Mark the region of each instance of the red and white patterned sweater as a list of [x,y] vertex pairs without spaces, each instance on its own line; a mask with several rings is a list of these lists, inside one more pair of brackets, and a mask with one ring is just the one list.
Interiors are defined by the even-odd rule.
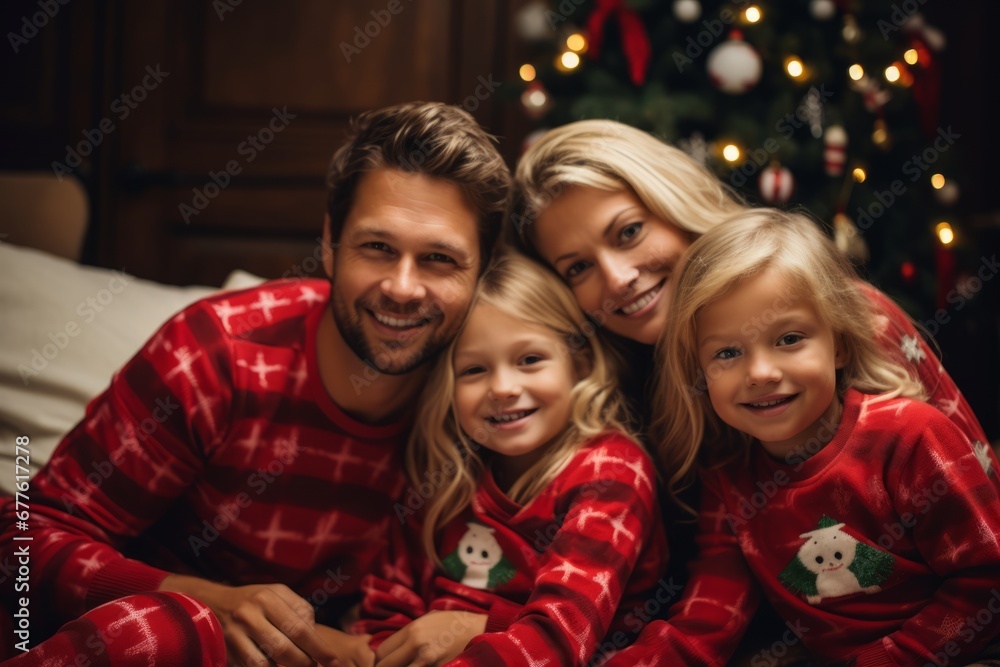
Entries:
[[355,629],[373,634],[374,646],[422,614],[436,610],[457,610],[488,614],[486,632],[471,641],[464,652],[448,665],[522,664],[585,665],[596,651],[622,647],[633,640],[650,616],[649,604],[662,604],[678,593],[662,580],[668,558],[666,539],[658,512],[655,469],[641,446],[618,434],[608,434],[591,439],[540,494],[523,506],[509,500],[487,471],[470,507],[441,530],[435,542],[445,570],[435,568],[419,542],[418,513],[410,512],[405,525],[397,521],[379,576],[365,578],[362,617]]
[[876,316],[875,327],[876,338],[882,353],[913,372],[928,394],[927,403],[935,407],[944,414],[973,442],[989,442],[978,420],[966,400],[933,351],[897,304],[886,295],[868,283],[859,281],[858,285],[870,300]]
[[[375,427],[359,423],[341,412],[321,383],[316,356],[316,332],[327,303],[330,285],[324,280],[285,280],[202,300],[176,315],[114,376],[108,389],[89,404],[85,417],[63,441],[30,485],[30,530],[15,531],[13,500],[2,508],[1,556],[12,556],[17,548],[29,543],[32,560],[30,594],[33,623],[60,624],[103,602],[138,592],[156,590],[168,572],[187,573],[234,585],[275,582],[285,583],[317,607],[317,619],[332,624],[387,541],[386,530],[406,481],[401,465],[405,424]],[[14,535],[33,538],[31,542],[13,542]]]
[[935,408],[909,399],[885,399],[848,390],[840,427],[832,441],[811,458],[777,462],[757,446],[751,451],[748,465],[742,462],[703,472],[703,494],[699,522],[699,556],[691,563],[692,575],[681,601],[672,608],[668,620],[650,623],[634,646],[617,654],[608,665],[723,665],[731,655],[763,593],[788,625],[788,643],[801,642],[812,654],[832,662],[855,659],[857,665],[923,665],[972,658],[1000,632],[1000,486],[996,456],[984,442],[971,442]]

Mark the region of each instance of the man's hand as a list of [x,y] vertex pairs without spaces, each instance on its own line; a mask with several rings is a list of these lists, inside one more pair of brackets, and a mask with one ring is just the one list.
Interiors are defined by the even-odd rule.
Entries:
[[185,593],[201,601],[213,611],[222,625],[227,647],[228,664],[252,667],[278,664],[288,667],[313,667],[317,663],[324,666],[352,664],[338,661],[334,648],[317,633],[313,610],[309,603],[286,586],[278,584],[254,585],[231,587],[194,577],[170,574],[161,583],[160,590]]
[[420,667],[439,666],[453,659],[461,653],[471,639],[485,631],[487,615],[460,611],[432,611],[411,622],[384,641],[376,651],[376,667],[398,667],[405,666]]
[[340,660],[339,667],[373,667],[375,663],[375,654],[369,646],[371,635],[352,635],[330,627],[317,624],[316,629],[321,639],[333,650]]

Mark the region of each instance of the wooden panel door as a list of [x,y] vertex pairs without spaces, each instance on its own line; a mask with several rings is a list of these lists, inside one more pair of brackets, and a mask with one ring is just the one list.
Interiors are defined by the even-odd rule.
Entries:
[[113,34],[120,35],[120,65],[108,109],[117,108],[116,148],[108,163],[101,232],[101,262],[139,275],[169,282],[219,284],[232,268],[242,268],[270,277],[313,268],[325,203],[323,179],[332,152],[342,142],[350,117],[364,110],[409,100],[438,100],[465,105],[491,132],[507,136],[517,124],[516,108],[500,94],[507,73],[517,70],[507,62],[509,6],[502,0],[357,0],[350,2],[303,0],[279,3],[227,0],[181,3],[152,0],[143,3],[120,1],[111,16]]

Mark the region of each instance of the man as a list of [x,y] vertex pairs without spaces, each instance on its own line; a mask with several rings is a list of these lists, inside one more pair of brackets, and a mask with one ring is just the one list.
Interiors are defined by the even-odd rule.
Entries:
[[[510,175],[492,140],[464,110],[437,103],[409,103],[360,115],[346,144],[335,153],[328,176],[328,209],[324,227],[324,265],[330,280],[285,280],[200,301],[171,319],[117,375],[31,483],[31,521],[27,531],[16,530],[14,501],[4,507],[0,548],[12,556],[31,538],[30,599],[34,637],[105,602],[130,600],[113,636],[91,617],[51,650],[115,654],[136,644],[120,633],[133,633],[150,648],[193,635],[200,658],[186,657],[186,664],[211,664],[216,652],[204,638],[221,628],[231,664],[328,664],[338,656],[365,656],[366,643],[333,630],[378,551],[405,481],[401,464],[410,413],[433,357],[455,336],[497,233]],[[204,623],[172,635],[148,620],[180,603],[194,616],[179,612],[164,624]],[[42,662],[46,645],[20,657]]]

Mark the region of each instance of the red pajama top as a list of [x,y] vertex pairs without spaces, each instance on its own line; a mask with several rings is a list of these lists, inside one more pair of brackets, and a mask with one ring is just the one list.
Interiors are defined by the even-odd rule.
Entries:
[[[196,303],[172,318],[113,378],[108,389],[89,404],[85,417],[66,437],[31,483],[29,531],[15,530],[12,502],[3,507],[0,557],[13,559],[16,548],[29,543],[32,560],[30,590],[33,620],[62,623],[103,602],[137,592],[156,590],[168,572],[192,574],[231,585],[282,582],[314,604],[318,620],[332,625],[383,546],[394,503],[406,485],[401,463],[405,435],[403,423],[373,428],[346,416],[332,401],[321,382],[316,357],[316,332],[328,300],[329,284],[322,280],[283,280],[239,292],[224,293]],[[31,542],[13,541],[14,534],[33,538]],[[12,596],[13,586],[3,586],[3,595]]]
[[911,371],[921,383],[928,394],[927,403],[935,407],[952,421],[971,442],[989,442],[978,420],[966,400],[933,351],[897,304],[886,295],[868,283],[859,281],[858,285],[870,300],[875,317],[874,333],[882,353]]
[[763,593],[789,626],[786,639],[829,661],[855,660],[856,665],[966,664],[1000,632],[1000,486],[997,460],[989,445],[970,441],[934,407],[906,399],[885,399],[848,390],[839,429],[832,441],[811,458],[776,461],[755,445],[747,461],[703,472],[703,495],[699,520],[699,556],[691,564],[692,574],[681,601],[671,609],[668,620],[650,623],[634,646],[617,654],[608,665],[723,665],[731,655]]
[[486,632],[473,639],[451,666],[496,664],[583,665],[596,653],[626,646],[656,611],[648,606],[664,604],[679,593],[662,579],[669,555],[656,500],[656,478],[653,464],[638,444],[620,435],[608,434],[590,440],[546,488],[523,507],[507,498],[487,471],[470,507],[442,529],[435,540],[443,568],[435,568],[420,544],[416,511],[399,512],[406,524],[394,520],[393,536],[378,575],[365,578],[362,617],[355,630],[372,633],[375,645],[409,622],[433,610],[457,610],[488,614]]

